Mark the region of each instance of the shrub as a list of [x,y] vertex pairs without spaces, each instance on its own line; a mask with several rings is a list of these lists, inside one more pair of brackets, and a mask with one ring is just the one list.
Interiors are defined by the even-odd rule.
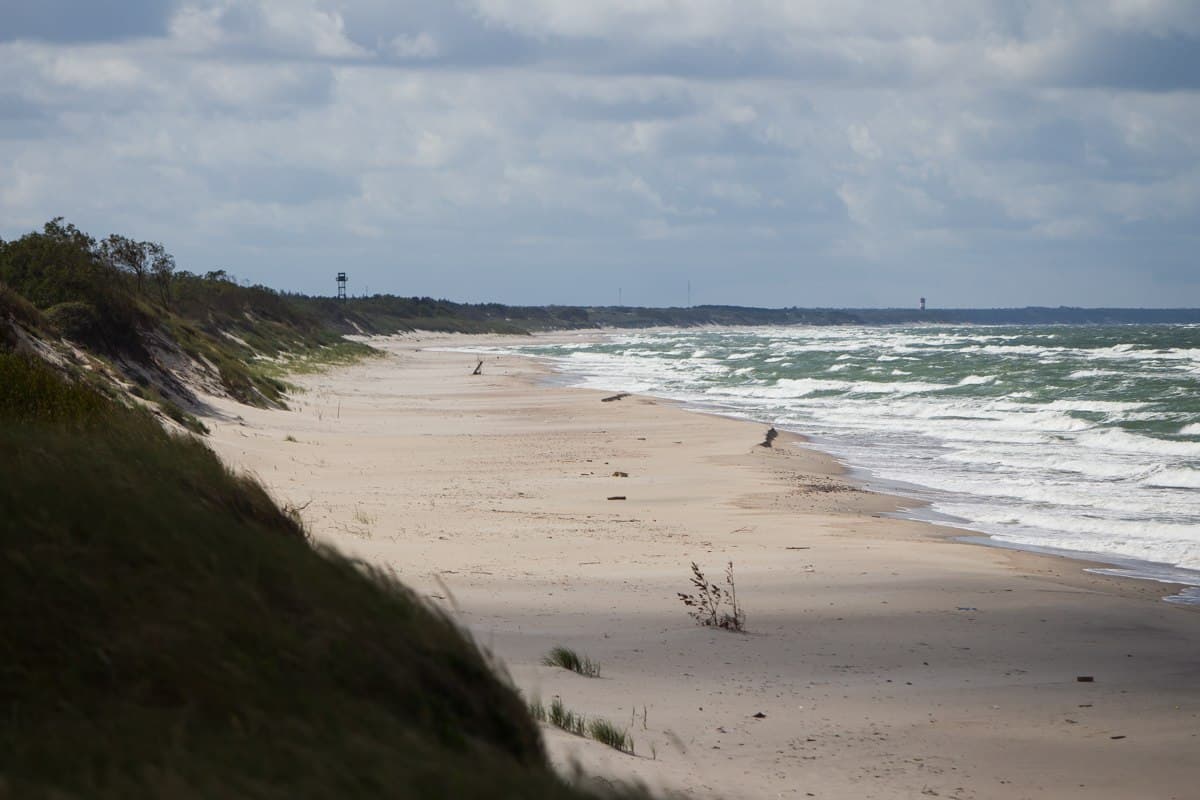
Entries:
[[741,632],[744,628],[745,615],[737,600],[732,561],[727,564],[725,575],[726,589],[709,582],[695,561],[691,565],[692,574],[691,581],[696,594],[677,593],[683,604],[691,610],[687,611],[700,625]]
[[91,388],[66,381],[49,367],[34,358],[12,353],[0,353],[0,423],[8,422],[20,425],[45,424],[71,428],[101,424],[113,414],[112,403]]
[[92,344],[97,343],[101,337],[101,318],[95,307],[88,303],[80,301],[68,301],[53,306],[45,311],[45,316],[54,328],[66,338],[77,342]]
[[42,315],[35,306],[12,288],[0,281],[0,317],[8,316],[32,328],[40,327],[43,320]]
[[207,435],[209,431],[208,427],[194,415],[185,411],[174,402],[165,398],[158,403],[165,415],[187,430],[200,435]]

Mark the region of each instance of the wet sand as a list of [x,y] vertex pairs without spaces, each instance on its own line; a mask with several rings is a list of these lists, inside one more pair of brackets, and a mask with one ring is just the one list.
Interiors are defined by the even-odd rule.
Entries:
[[[486,357],[482,376],[471,376],[475,356],[431,349],[487,341],[481,338],[418,335],[374,341],[388,356],[305,378],[290,411],[263,411],[220,401],[211,444],[231,463],[255,472],[281,500],[299,506],[316,538],[386,569],[454,614],[505,665],[521,691],[630,728],[636,757],[547,727],[547,744],[557,763],[706,798],[1192,798],[1200,781],[1200,612],[1160,601],[1170,587],[1086,573],[1084,562],[958,542],[961,532],[884,516],[907,501],[862,491],[832,459],[784,433],[770,450],[759,446],[765,427],[685,410],[637,395],[602,403],[603,393],[547,385],[543,364],[515,357]],[[748,630],[740,634],[700,627],[676,596],[688,590],[692,561],[717,582],[731,560]],[[539,664],[546,651],[560,643],[601,663],[601,678],[588,678]]]

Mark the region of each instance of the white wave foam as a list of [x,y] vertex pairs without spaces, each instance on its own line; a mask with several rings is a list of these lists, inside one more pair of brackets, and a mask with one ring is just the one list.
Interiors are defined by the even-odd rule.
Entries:
[[999,508],[972,504],[947,504],[942,510],[974,521],[982,529],[1001,539],[1018,543],[1080,551],[1110,554],[1166,563],[1189,569],[1200,569],[1200,527],[1143,519],[1120,519],[1092,517],[1075,514],[1060,514],[1011,506]]
[[745,386],[723,387],[715,392],[719,394],[769,399],[801,398],[819,391],[844,391],[854,384],[846,381],[803,378],[795,379],[786,378],[778,380],[774,386]]
[[[570,345],[531,346],[535,355],[557,358],[584,385],[616,391],[636,391],[701,404],[739,417],[770,420],[821,436],[838,455],[872,468],[877,476],[929,487],[939,508],[974,521],[971,525],[1014,542],[1122,555],[1177,564],[1200,563],[1200,534],[1200,513],[1193,490],[1200,487],[1200,441],[1169,439],[1096,425],[1094,414],[1104,415],[1106,424],[1139,420],[1167,423],[1183,437],[1200,437],[1200,417],[1183,412],[1154,411],[1160,399],[1186,397],[1190,369],[1200,374],[1200,350],[1156,349],[1128,344],[1093,349],[1034,345],[1032,334],[983,330],[953,331],[779,328],[761,332],[646,333],[623,335],[593,349]],[[1166,389],[1152,402],[1145,391],[1134,401],[1102,400],[1095,387],[1128,378],[1131,394],[1142,375],[1176,382],[1178,389]],[[1065,364],[1052,374],[1071,374],[1071,392],[1034,382],[1047,358]],[[1031,389],[990,398],[968,387],[994,385],[1002,379]],[[922,367],[947,367],[937,378],[913,381],[903,368],[919,361]],[[977,359],[976,374],[949,378],[965,359]],[[870,380],[845,380],[852,365],[875,371]]]
[[1142,483],[1148,486],[1171,488],[1195,488],[1200,489],[1200,470],[1185,468],[1168,468],[1142,479]]
[[951,384],[938,384],[923,382],[902,382],[864,381],[855,383],[847,390],[852,394],[911,394],[940,391],[951,388]]
[[1108,413],[1116,413],[1135,410],[1146,407],[1144,403],[1117,401],[1105,401],[1076,399],[1061,399],[1052,401],[1041,406],[1056,411],[1078,411]]
[[1078,438],[1079,443],[1091,449],[1111,452],[1126,453],[1181,456],[1187,458],[1200,458],[1200,442],[1188,442],[1157,439],[1131,433],[1119,428],[1109,428],[1082,432]]

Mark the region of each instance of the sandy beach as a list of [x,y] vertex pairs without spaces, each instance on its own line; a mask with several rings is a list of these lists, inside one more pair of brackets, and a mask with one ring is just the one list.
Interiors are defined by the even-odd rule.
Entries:
[[[637,395],[602,403],[603,393],[551,386],[543,364],[523,358],[487,356],[482,375],[473,377],[474,355],[441,350],[490,340],[422,334],[374,340],[387,356],[294,380],[303,387],[286,411],[260,410],[217,399],[211,444],[229,463],[257,474],[279,500],[298,507],[315,538],[388,571],[447,610],[499,658],[523,693],[628,727],[637,747],[634,757],[548,727],[545,736],[556,763],[699,798],[1193,798],[1200,788],[1200,609],[1161,602],[1170,586],[1089,574],[1085,562],[963,543],[960,531],[884,516],[907,501],[862,491],[834,460],[787,433],[763,449],[764,426],[694,412]],[[688,591],[691,562],[717,581],[731,561],[748,628],[741,634],[701,627],[691,620],[676,593]],[[600,662],[601,677],[589,678],[539,663],[559,643]]]

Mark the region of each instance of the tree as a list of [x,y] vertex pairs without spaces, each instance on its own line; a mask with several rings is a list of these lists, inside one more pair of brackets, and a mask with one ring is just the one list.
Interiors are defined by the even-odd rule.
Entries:
[[158,243],[145,243],[150,260],[150,269],[159,291],[160,297],[164,306],[169,308],[171,304],[171,287],[175,269],[175,261],[172,255],[166,252],[162,245]]
[[101,257],[112,267],[125,270],[131,272],[135,277],[137,289],[140,294],[144,291],[144,280],[148,272],[151,243],[145,242],[138,242],[117,234],[112,234],[103,241],[100,246]]

